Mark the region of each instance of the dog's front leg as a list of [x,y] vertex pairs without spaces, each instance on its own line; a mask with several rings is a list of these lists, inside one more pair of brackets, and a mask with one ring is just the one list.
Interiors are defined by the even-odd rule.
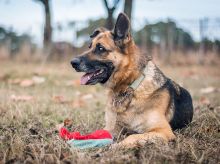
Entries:
[[117,113],[108,108],[107,108],[105,112],[105,122],[106,124],[104,129],[109,131],[113,137],[117,139],[118,138],[120,133],[122,129],[122,127],[117,124],[116,121],[117,117]]
[[171,129],[156,129],[158,130],[147,132],[148,133],[138,134],[134,134],[129,136],[122,141],[118,143],[112,145],[113,150],[114,149],[119,148],[131,148],[144,146],[144,144],[148,141],[150,141],[155,142],[159,140],[164,142],[167,143],[167,142],[172,140],[175,139],[175,135],[173,133]]

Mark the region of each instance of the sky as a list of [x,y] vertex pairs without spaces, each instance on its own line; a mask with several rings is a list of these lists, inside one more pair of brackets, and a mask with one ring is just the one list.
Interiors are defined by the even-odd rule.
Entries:
[[[209,18],[208,27],[204,34],[211,39],[220,39],[220,0],[134,0],[132,27],[136,30],[141,29],[146,22],[152,23],[170,18],[176,21],[178,26],[183,28],[191,34],[195,40],[200,40],[199,29],[199,19]],[[12,29],[20,34],[27,33],[31,35],[36,43],[42,44],[43,25],[44,21],[43,8],[40,3],[33,0],[0,0],[0,26]],[[102,0],[52,0],[51,6],[52,14],[52,24],[54,28],[58,23],[64,25],[71,21],[77,21],[78,24],[77,28],[84,27],[87,19],[96,19],[107,16],[105,9],[104,9]],[[53,38],[54,41],[65,41],[76,42],[73,30],[66,28],[61,32],[55,30]],[[121,0],[117,9],[114,14],[115,18],[123,9],[124,0]]]

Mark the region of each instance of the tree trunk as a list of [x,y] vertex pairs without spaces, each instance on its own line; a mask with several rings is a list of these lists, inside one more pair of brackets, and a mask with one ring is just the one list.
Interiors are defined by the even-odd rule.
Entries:
[[109,5],[107,1],[108,0],[103,0],[104,5],[107,11],[108,15],[106,22],[106,23],[105,27],[110,30],[113,29],[114,25],[114,23],[113,14],[120,0],[114,0],[114,3],[112,7],[109,7]]
[[110,8],[108,11],[108,17],[106,23],[106,28],[110,30],[113,29],[114,25],[113,12]]
[[125,12],[131,21],[132,12],[133,0],[125,0],[124,7],[124,14]]
[[50,5],[49,1],[51,0],[44,0],[45,17],[44,33],[44,48],[49,48],[51,46],[52,38],[52,34],[51,19]]

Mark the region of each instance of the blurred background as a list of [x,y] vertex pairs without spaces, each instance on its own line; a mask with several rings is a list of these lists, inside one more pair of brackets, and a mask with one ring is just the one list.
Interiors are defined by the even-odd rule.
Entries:
[[113,29],[115,20],[120,12],[124,12],[131,18],[133,36],[138,46],[146,53],[153,56],[155,60],[177,64],[211,64],[219,62],[220,50],[220,12],[219,8],[220,4],[220,0],[187,0],[183,1],[177,0],[87,0],[26,0],[19,1],[15,0],[0,0],[0,59],[3,60],[42,61],[55,60],[68,60],[75,55],[79,54],[88,47],[89,36],[96,27],[103,26],[109,29]]
[[[0,0],[0,139],[0,163],[115,163],[124,163],[128,161],[132,163],[219,163],[220,117],[220,0]],[[71,68],[70,59],[88,49],[90,39],[89,35],[98,27],[103,26],[112,30],[115,20],[120,12],[124,12],[130,17],[132,26],[132,34],[136,43],[144,54],[153,56],[154,61],[164,74],[188,90],[192,96],[194,108],[194,116],[192,124],[181,132],[175,132],[177,140],[164,147],[153,146],[154,144],[146,144],[147,148],[139,149],[132,151],[103,151],[97,150],[85,152],[72,150],[64,141],[59,138],[57,129],[66,120],[73,120],[73,129],[85,134],[104,127],[104,111],[107,99],[107,91],[99,85],[91,86],[80,85],[80,77],[83,73],[78,73]]]

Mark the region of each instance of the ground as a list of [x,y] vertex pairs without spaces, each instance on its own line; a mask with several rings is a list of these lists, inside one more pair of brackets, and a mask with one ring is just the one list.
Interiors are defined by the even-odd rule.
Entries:
[[61,124],[66,118],[73,119],[74,129],[84,133],[90,132],[104,127],[104,111],[106,100],[106,91],[100,86],[79,86],[79,80],[80,74],[75,73],[68,62],[38,64],[40,63],[26,63],[11,61],[0,61],[0,147],[0,163],[12,163],[16,162],[21,163],[86,163],[153,163],[211,163],[215,164],[220,162],[220,65],[191,65],[183,66],[159,65],[163,72],[181,85],[188,89],[192,95],[195,109],[193,122],[187,128],[175,132],[177,139],[167,145],[160,143],[148,143],[142,148],[112,151],[108,147],[82,151],[71,149],[58,135],[57,126]]

